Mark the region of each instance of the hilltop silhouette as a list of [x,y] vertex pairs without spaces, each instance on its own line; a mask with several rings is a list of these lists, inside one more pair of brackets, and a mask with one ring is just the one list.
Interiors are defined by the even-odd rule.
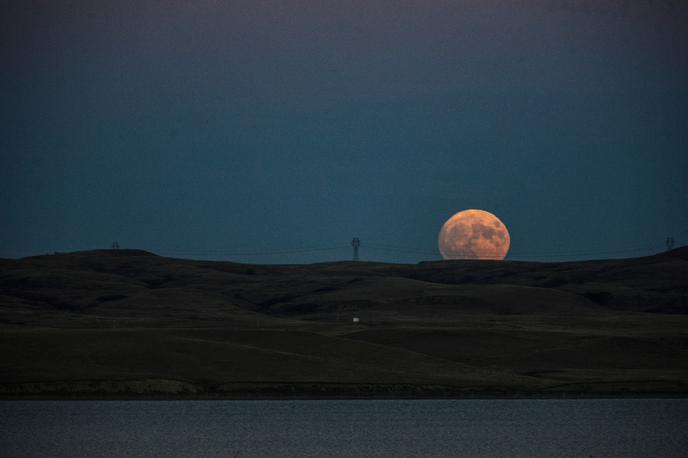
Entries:
[[688,341],[684,335],[688,320],[688,247],[652,256],[630,259],[547,263],[492,261],[454,261],[395,264],[367,262],[340,262],[303,265],[264,265],[165,258],[142,250],[102,250],[0,260],[0,345],[3,369],[0,373],[0,392],[6,395],[75,395],[314,396],[528,396],[650,394],[686,394],[688,390]]

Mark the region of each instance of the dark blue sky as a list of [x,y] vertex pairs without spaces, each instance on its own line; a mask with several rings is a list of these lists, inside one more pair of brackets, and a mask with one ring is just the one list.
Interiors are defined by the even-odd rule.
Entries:
[[[176,256],[262,262],[308,262],[349,258],[351,237],[361,237],[361,258],[409,262],[437,258],[436,238],[443,221],[459,210],[473,207],[496,213],[509,228],[512,240],[511,259],[576,259],[647,254],[661,249],[668,234],[684,245],[688,238],[688,7],[683,2],[651,0],[476,0],[230,1],[208,0],[65,1],[3,0],[0,15],[1,101],[0,171],[0,256],[9,257],[110,246],[110,242]],[[274,253],[323,247],[325,251]],[[237,256],[232,253],[267,253],[260,256]]]

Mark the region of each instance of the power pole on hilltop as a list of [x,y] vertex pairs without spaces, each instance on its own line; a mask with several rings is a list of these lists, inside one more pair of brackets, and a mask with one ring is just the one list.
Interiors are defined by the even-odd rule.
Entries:
[[359,254],[360,240],[358,237],[354,237],[352,241],[353,253],[353,260],[358,262],[359,258]]
[[673,249],[674,245],[675,242],[673,237],[669,236],[671,237],[667,237],[666,242],[667,251],[669,251]]

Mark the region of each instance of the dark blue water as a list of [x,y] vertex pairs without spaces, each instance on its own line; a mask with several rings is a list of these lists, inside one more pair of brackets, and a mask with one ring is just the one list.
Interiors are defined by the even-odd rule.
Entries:
[[688,400],[510,400],[398,401],[4,401],[0,402],[0,455],[5,457],[98,456],[270,457],[301,456],[419,457],[438,456],[495,457],[541,456],[564,457],[688,457]]

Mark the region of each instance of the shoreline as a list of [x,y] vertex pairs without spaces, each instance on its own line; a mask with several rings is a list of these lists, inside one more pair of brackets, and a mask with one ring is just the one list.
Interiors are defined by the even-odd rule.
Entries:
[[511,400],[515,401],[528,400],[627,400],[636,399],[640,400],[665,399],[688,400],[688,393],[630,393],[568,394],[564,396],[549,395],[540,393],[528,396],[518,395],[489,395],[485,394],[444,396],[407,396],[391,394],[387,396],[331,395],[300,394],[291,396],[279,395],[252,394],[251,393],[232,395],[190,395],[186,396],[174,395],[157,395],[151,394],[141,395],[121,394],[95,395],[91,394],[77,395],[26,395],[14,396],[0,395],[0,402],[9,401],[367,401],[402,401],[424,401],[435,400],[439,401],[460,400],[470,401],[475,400]]
[[401,383],[342,383],[267,381],[262,383],[254,381],[215,383],[204,383],[165,379],[145,379],[141,380],[89,380],[0,383],[0,400],[229,400],[432,400],[543,399],[624,399],[653,398],[688,398],[688,387],[684,384],[679,385],[662,383],[658,381],[599,381],[595,383],[579,384],[569,383],[536,387],[486,385],[453,385]]

